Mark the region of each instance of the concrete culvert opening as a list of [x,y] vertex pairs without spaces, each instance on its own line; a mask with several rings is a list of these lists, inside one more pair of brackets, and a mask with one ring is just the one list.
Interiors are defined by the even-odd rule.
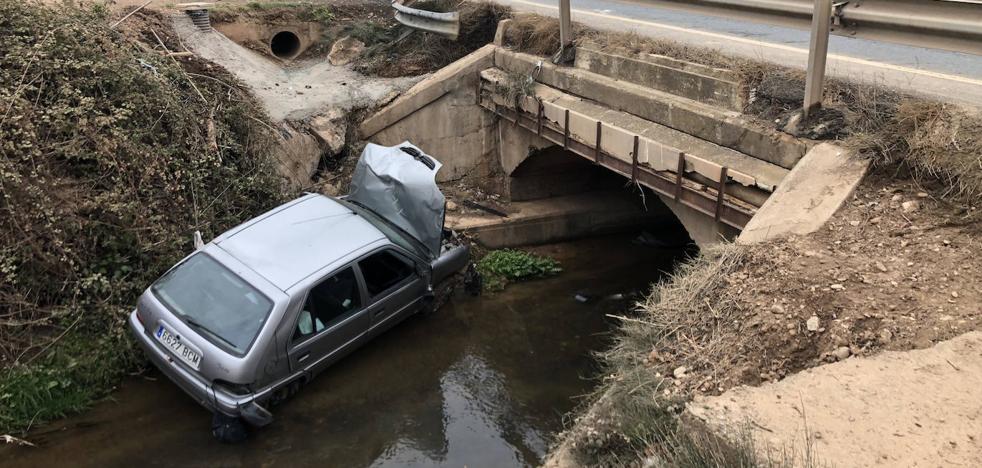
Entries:
[[282,31],[275,34],[270,41],[270,50],[273,55],[281,59],[290,59],[295,57],[299,52],[301,45],[300,38],[294,33],[290,31]]
[[[525,159],[515,167],[504,181],[505,196],[510,202],[520,204],[525,212],[537,212],[536,217],[526,230],[517,227],[509,230],[511,242],[524,234],[528,235],[524,243],[545,243],[563,240],[619,233],[635,233],[636,237],[631,241],[634,245],[683,252],[695,252],[695,245],[686,228],[677,216],[654,191],[642,185],[631,184],[628,178],[558,146],[551,146],[530,151]],[[485,242],[488,237],[479,235],[480,241]]]

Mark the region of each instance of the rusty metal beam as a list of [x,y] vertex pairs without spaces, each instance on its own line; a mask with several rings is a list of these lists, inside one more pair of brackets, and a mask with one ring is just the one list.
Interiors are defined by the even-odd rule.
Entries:
[[[636,181],[664,196],[720,222],[742,230],[755,213],[754,209],[739,205],[723,193],[717,190],[687,179],[683,183],[674,173],[655,171],[649,168],[627,162],[602,151],[598,151],[596,146],[588,145],[573,138],[566,138],[564,131],[555,127],[545,122],[541,127],[541,137],[561,147],[564,142],[568,145],[568,151],[595,162],[597,154],[603,154],[601,165],[627,178],[636,177]],[[536,117],[528,117],[514,110],[494,105],[493,111],[500,117],[533,133],[538,132]],[[680,164],[684,164],[684,160],[680,159]]]

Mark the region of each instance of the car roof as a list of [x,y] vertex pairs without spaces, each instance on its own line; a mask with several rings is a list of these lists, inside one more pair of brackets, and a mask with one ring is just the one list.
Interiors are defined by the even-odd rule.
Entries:
[[311,194],[283,205],[224,234],[213,241],[216,245],[279,288],[284,291],[325,267],[347,257],[354,252],[386,239],[385,235],[371,223],[334,199],[318,194]]

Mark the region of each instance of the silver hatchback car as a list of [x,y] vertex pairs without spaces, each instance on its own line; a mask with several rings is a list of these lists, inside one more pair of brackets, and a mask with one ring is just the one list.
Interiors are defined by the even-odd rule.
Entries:
[[444,199],[433,179],[440,164],[408,143],[394,147],[368,146],[356,167],[350,195],[339,199],[312,193],[283,205],[220,235],[175,265],[142,294],[129,321],[133,335],[157,367],[198,402],[214,412],[212,433],[222,441],[235,441],[245,437],[245,424],[262,427],[273,420],[267,407],[294,394],[309,379],[362,344],[411,315],[437,307],[439,292],[470,265],[468,246],[454,244],[443,229]]

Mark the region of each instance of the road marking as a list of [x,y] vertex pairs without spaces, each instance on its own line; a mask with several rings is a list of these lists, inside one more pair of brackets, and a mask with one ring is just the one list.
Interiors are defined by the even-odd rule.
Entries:
[[[736,42],[766,48],[776,49],[806,55],[808,50],[791,46],[761,41],[724,34],[679,27],[646,20],[630,18],[574,8],[570,10],[577,14],[630,23],[709,37],[730,42]],[[946,80],[978,86],[982,86],[982,80],[919,69],[836,54],[829,54],[828,57],[833,60],[928,77]],[[506,3],[513,3],[526,5],[558,11],[558,5],[548,5],[526,0],[502,0]]]

